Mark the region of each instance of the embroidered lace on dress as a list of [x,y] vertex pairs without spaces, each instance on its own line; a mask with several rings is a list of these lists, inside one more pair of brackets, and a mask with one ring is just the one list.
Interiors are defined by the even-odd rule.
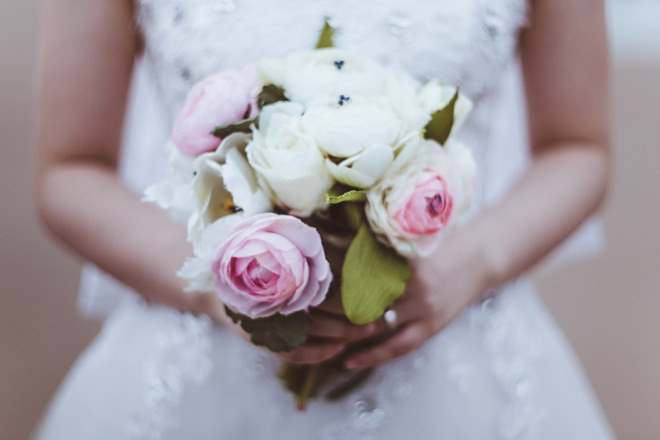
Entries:
[[[144,367],[143,374],[144,387],[140,408],[127,423],[127,433],[130,439],[151,440],[159,440],[167,430],[178,425],[176,409],[181,403],[186,386],[193,384],[202,385],[210,375],[213,367],[209,353],[212,348],[211,333],[212,324],[208,317],[197,317],[188,313],[183,313],[173,310],[164,310],[162,314],[171,314],[171,326],[154,335],[154,352]],[[139,314],[146,306],[142,304],[135,304],[133,312]]]

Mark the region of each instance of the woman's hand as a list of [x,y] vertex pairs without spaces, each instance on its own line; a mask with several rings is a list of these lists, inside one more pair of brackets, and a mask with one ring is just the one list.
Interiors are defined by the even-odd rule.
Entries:
[[422,345],[452,322],[466,306],[482,296],[488,286],[483,255],[480,250],[480,240],[465,229],[445,238],[437,253],[428,258],[411,261],[414,276],[408,283],[404,295],[389,309],[395,312],[396,322],[389,324],[382,318],[374,324],[378,328],[374,331],[389,331],[390,336],[380,343],[351,356],[345,363],[347,368],[363,368],[377,366],[409,353]]
[[[376,335],[378,331],[388,330],[377,324],[362,326],[355,325],[348,320],[342,307],[340,295],[330,295],[320,307],[311,308],[309,312],[313,322],[313,327],[307,342],[300,347],[290,352],[277,354],[280,358],[291,363],[314,364],[322,362],[335,356],[344,350],[348,344]],[[251,336],[246,332],[226,314],[224,305],[216,295],[210,292],[192,292],[184,294],[185,303],[178,306],[183,310],[188,310],[195,313],[208,315],[217,323],[233,330],[246,341],[250,342]],[[340,270],[346,249],[326,244],[326,256],[333,266],[335,271]],[[182,293],[185,286],[183,280],[179,279],[180,288]]]
[[[347,319],[341,303],[341,296],[338,292],[330,297],[323,304],[310,310],[310,315],[314,321],[312,331],[307,342],[300,347],[288,353],[279,353],[279,357],[287,362],[303,364],[314,364],[328,360],[336,356],[346,349],[348,344],[372,337],[385,330],[382,325],[374,324],[363,326],[359,326],[352,323]],[[325,240],[324,245],[326,256],[335,274],[341,272],[345,256],[350,240],[345,242],[339,241]]]
[[[281,359],[291,363],[304,364],[315,364],[328,360],[337,355],[345,349],[347,344],[371,337],[381,332],[390,330],[383,325],[376,323],[365,326],[359,326],[351,323],[345,316],[339,295],[335,295],[320,306],[309,311],[313,321],[313,327],[307,342],[293,351],[277,354]],[[224,305],[215,294],[204,292],[194,292],[186,294],[187,301],[182,308],[196,313],[207,315],[215,322],[232,330],[245,340],[250,342],[251,336],[246,332],[225,313]]]
[[[337,312],[334,304],[329,304],[311,312],[314,322],[314,326],[308,342],[302,346],[290,352],[277,354],[281,359],[293,363],[301,363],[308,364],[319,363],[329,359],[341,352],[345,347],[347,342],[355,339],[361,332],[360,328],[350,323],[347,319]],[[224,305],[215,294],[206,292],[194,292],[187,294],[187,303],[183,305],[183,309],[194,313],[207,315],[216,323],[233,331],[246,341],[252,343],[250,334],[243,330],[240,324],[234,322],[225,312]],[[265,347],[259,347],[270,353]]]
[[290,352],[277,354],[280,358],[288,362],[304,364],[316,364],[330,359],[339,354],[350,344],[364,339],[373,337],[386,330],[383,326],[376,323],[364,326],[359,326],[350,322],[346,317],[342,307],[340,295],[335,295],[318,307],[310,310],[310,314],[313,319],[313,328],[307,342],[300,347]]
[[482,245],[483,241],[479,235],[479,231],[466,227],[452,235],[448,235],[434,256],[410,262],[415,276],[407,284],[406,293],[390,308],[396,313],[397,321],[394,325],[388,323],[382,318],[367,326],[356,326],[347,319],[341,305],[340,295],[336,295],[320,307],[311,311],[314,322],[314,329],[308,343],[289,353],[279,355],[286,361],[297,363],[317,363],[330,359],[343,351],[351,343],[368,340],[383,341],[350,355],[345,364],[348,368],[364,368],[380,365],[413,351],[444,328],[459,315],[463,308],[482,295],[490,285],[490,266]]

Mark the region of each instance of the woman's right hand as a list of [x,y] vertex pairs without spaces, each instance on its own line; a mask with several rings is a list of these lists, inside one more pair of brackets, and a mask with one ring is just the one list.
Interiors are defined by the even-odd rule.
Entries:
[[279,353],[278,357],[290,363],[303,364],[315,364],[328,360],[341,353],[349,344],[373,337],[385,328],[376,323],[362,326],[351,323],[346,316],[342,308],[340,295],[334,295],[320,306],[309,311],[313,321],[313,328],[307,342],[293,351],[285,353]]
[[[335,295],[320,306],[309,311],[313,321],[313,327],[307,342],[293,351],[276,354],[282,359],[288,362],[300,364],[313,364],[322,362],[332,358],[344,350],[349,343],[353,343],[373,336],[381,326],[375,324],[360,326],[351,323],[344,314],[339,295]],[[250,342],[250,335],[246,332],[225,313],[224,305],[215,294],[203,292],[194,292],[186,294],[188,299],[182,309],[209,316],[213,321],[232,330],[245,340]]]

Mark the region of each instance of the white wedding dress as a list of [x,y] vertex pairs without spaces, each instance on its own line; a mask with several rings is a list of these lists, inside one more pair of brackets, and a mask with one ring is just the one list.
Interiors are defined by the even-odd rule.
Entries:
[[[572,352],[526,280],[519,280],[501,289],[494,297],[471,307],[420,350],[378,369],[370,381],[339,402],[313,401],[305,412],[296,412],[292,397],[275,378],[277,358],[243,341],[231,331],[215,325],[208,319],[141,302],[137,296],[92,268],[84,270],[80,305],[86,314],[107,314],[104,329],[73,367],[39,428],[38,440],[197,439],[397,440],[402,439],[559,439],[602,440],[614,438]],[[222,68],[239,68],[261,57],[313,46],[325,16],[338,31],[336,45],[372,56],[413,73],[421,79],[437,78],[456,85],[475,102],[475,111],[459,136],[477,155],[481,179],[481,207],[499,200],[525,166],[525,128],[516,52],[519,30],[528,23],[526,0],[422,0],[373,2],[349,0],[136,0],[137,22],[145,37],[146,53],[138,62],[127,119],[122,171],[126,181],[139,191],[167,174],[165,146],[171,122],[192,83]],[[580,236],[589,243],[591,235],[587,230]]]

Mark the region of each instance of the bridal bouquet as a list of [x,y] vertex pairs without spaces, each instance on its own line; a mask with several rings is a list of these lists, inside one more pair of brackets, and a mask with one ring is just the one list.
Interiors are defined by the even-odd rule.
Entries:
[[[455,88],[434,80],[422,85],[408,75],[351,52],[332,47],[332,29],[326,24],[316,49],[297,52],[278,58],[266,58],[242,71],[226,70],[204,79],[192,89],[174,124],[171,145],[172,178],[148,189],[146,197],[188,222],[188,237],[194,246],[194,257],[188,260],[178,274],[189,281],[189,290],[213,292],[226,306],[226,313],[250,334],[253,342],[276,352],[292,350],[305,342],[312,326],[308,308],[320,305],[329,294],[339,293],[347,318],[360,326],[377,320],[401,296],[410,273],[407,259],[428,256],[441,244],[441,237],[469,208],[475,192],[476,165],[468,149],[453,138],[472,106]],[[329,245],[341,248],[347,246],[342,267],[332,267],[325,256]]]

